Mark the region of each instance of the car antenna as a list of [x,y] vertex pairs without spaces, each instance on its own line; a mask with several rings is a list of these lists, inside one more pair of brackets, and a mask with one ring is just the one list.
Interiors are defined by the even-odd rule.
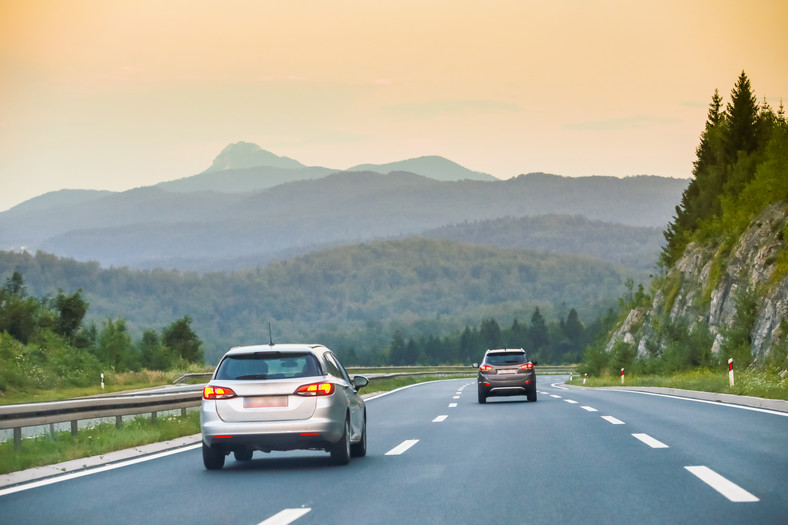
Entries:
[[274,344],[272,338],[271,325],[270,321],[269,324],[269,346],[272,346],[273,348]]

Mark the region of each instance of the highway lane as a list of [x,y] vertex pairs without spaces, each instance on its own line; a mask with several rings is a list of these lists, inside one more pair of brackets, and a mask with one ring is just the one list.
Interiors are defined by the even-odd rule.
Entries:
[[[527,404],[524,397],[491,398],[486,406],[477,404],[474,380],[449,380],[412,387],[368,401],[369,456],[352,460],[348,467],[335,467],[324,452],[259,453],[246,465],[229,459],[223,471],[206,472],[198,449],[42,487],[0,496],[0,523],[249,523],[338,523],[350,521],[372,523],[782,523],[788,513],[788,498],[782,490],[788,475],[788,417],[666,397],[602,390],[563,389],[558,378],[539,376],[539,402]],[[751,502],[733,502],[685,468],[705,466],[759,499]],[[642,433],[667,448],[651,448]],[[614,418],[624,424],[613,424],[602,416]]]

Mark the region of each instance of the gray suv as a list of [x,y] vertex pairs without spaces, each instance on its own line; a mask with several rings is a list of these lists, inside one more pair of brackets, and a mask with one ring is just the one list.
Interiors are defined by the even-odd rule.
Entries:
[[491,396],[503,396],[526,395],[529,402],[537,402],[536,377],[534,366],[538,363],[529,361],[523,349],[496,349],[487,351],[479,368],[477,381],[478,395],[478,402],[482,404],[486,403],[487,398]]
[[357,390],[369,383],[363,375],[350,378],[334,354],[323,345],[289,344],[234,347],[222,357],[209,384],[204,387],[200,417],[204,466],[208,469],[222,469],[226,455],[232,452],[237,461],[249,461],[254,451],[309,449],[326,450],[336,464],[347,464],[351,456],[360,457],[366,455],[366,407]]

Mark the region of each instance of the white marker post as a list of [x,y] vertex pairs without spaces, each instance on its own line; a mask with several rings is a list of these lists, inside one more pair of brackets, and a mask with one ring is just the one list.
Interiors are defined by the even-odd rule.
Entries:
[[624,382],[624,368],[621,368],[621,383],[623,386]]
[[101,389],[104,390],[104,375],[105,374],[101,373]]
[[734,381],[733,362],[733,358],[729,358],[728,362],[729,366],[729,383],[730,387],[734,387]]
[[587,373],[584,374],[583,384],[585,385],[587,380]]

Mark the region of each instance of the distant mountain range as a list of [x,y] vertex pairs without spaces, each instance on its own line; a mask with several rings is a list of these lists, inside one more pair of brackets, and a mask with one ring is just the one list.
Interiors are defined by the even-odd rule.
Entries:
[[[360,165],[343,172],[321,167],[309,167],[286,157],[280,157],[249,143],[234,143],[223,150],[206,171],[190,177],[123,192],[65,190],[41,195],[0,214],[0,250],[40,250],[79,260],[95,260],[105,266],[154,267],[205,270],[224,270],[257,265],[324,247],[357,243],[375,239],[413,236],[441,228],[455,236],[468,223],[479,222],[492,230],[471,243],[483,243],[499,231],[497,246],[563,251],[598,257],[616,253],[631,263],[658,252],[657,232],[668,223],[688,181],[651,176],[571,178],[545,174],[531,174],[504,181],[483,173],[472,171],[441,157],[423,157],[382,165]],[[649,239],[648,246],[638,245],[625,253],[602,249],[623,231],[611,225],[627,225],[629,239]],[[573,216],[562,220],[578,226],[572,229],[555,218],[541,236],[536,230],[548,223],[526,222],[494,223],[504,218],[531,218],[547,214]]]

